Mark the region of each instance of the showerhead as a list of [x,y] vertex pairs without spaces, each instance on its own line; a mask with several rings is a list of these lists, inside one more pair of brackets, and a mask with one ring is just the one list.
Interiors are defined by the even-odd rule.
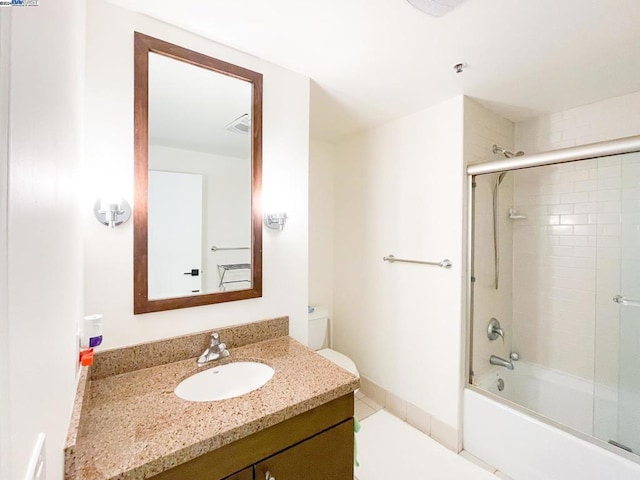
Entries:
[[499,153],[503,155],[507,158],[510,158],[516,156],[521,156],[525,154],[523,151],[519,151],[515,153],[512,152],[505,149],[505,148],[498,145],[494,144],[492,148],[492,152],[495,154]]

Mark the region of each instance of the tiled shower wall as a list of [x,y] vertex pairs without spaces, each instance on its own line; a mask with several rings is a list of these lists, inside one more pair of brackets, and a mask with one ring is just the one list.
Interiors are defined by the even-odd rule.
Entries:
[[640,421],[637,405],[640,399],[640,360],[635,353],[640,340],[639,313],[635,307],[620,307],[611,300],[617,293],[633,299],[640,299],[640,258],[637,247],[640,241],[640,153],[543,167],[515,172],[514,205],[527,219],[514,220],[513,239],[514,264],[513,281],[514,332],[513,347],[525,360],[594,382],[593,434],[605,440],[613,439],[640,451],[637,437]]
[[599,102],[539,117],[515,124],[515,146],[529,154],[559,149],[578,145],[582,145],[640,134],[640,91],[631,94],[609,99]]
[[[513,203],[529,217],[514,224],[514,253],[518,266],[514,273],[514,347],[525,359],[595,381],[594,435],[604,439],[622,438],[627,425],[633,424],[627,416],[618,413],[617,406],[626,400],[618,395],[618,375],[640,366],[629,366],[628,359],[618,362],[630,337],[620,331],[619,308],[610,298],[620,290],[621,214],[634,201],[637,209],[637,193],[625,191],[636,179],[620,164],[620,156],[550,167],[546,174],[518,172],[514,174],[517,193]],[[529,154],[640,134],[640,92],[515,124],[515,145]],[[621,394],[639,401],[640,378],[635,374],[624,378],[626,385]]]
[[[618,355],[620,351],[619,308],[611,300],[610,292],[620,290],[620,211],[624,207],[621,183],[630,175],[620,168],[619,159],[609,158],[550,167],[545,173],[510,172],[500,187],[500,234],[502,267],[509,265],[509,272],[501,274],[501,291],[507,281],[513,287],[513,305],[493,288],[493,251],[491,225],[491,193],[496,175],[478,178],[475,207],[475,276],[474,316],[476,327],[473,335],[474,371],[478,376],[487,370],[489,354],[507,355],[512,348],[526,360],[596,382],[594,433],[601,438],[617,438],[618,371],[634,372],[626,363],[619,371]],[[509,122],[467,98],[465,105],[465,157],[468,163],[478,163],[498,159],[489,152],[493,143],[502,143],[511,150],[524,150],[528,154],[640,134],[640,92],[518,123],[515,127],[515,146],[510,143]],[[507,343],[488,342],[482,323],[493,316],[499,317],[507,334]],[[528,217],[523,220],[508,220],[507,211],[511,205]]]
[[603,168],[604,177],[599,178],[598,160],[590,160],[514,172],[514,208],[527,219],[514,220],[514,258],[517,264],[513,277],[514,327],[513,349],[521,355],[521,359],[593,381],[597,237],[599,225],[598,220],[612,224],[600,223],[600,233],[619,236],[619,225],[615,225],[616,218],[598,217],[598,202],[610,197],[612,190],[599,191],[598,186],[611,184],[610,176],[617,174]]
[[[500,229],[500,256],[499,289],[495,290],[493,239],[492,193],[497,175],[477,176],[474,204],[474,231],[474,275],[476,280],[474,287],[474,327],[472,336],[473,350],[473,371],[476,379],[490,369],[489,357],[493,354],[508,358],[513,337],[512,318],[512,223],[506,220],[505,208],[501,208]],[[492,153],[492,144],[497,144],[509,150],[513,150],[514,127],[513,123],[470,99],[465,97],[465,160],[468,165],[498,160],[503,157]],[[505,333],[505,341],[489,341],[486,332],[486,327],[492,316],[499,320]],[[500,186],[501,199],[511,198],[513,189],[513,176],[507,175]]]

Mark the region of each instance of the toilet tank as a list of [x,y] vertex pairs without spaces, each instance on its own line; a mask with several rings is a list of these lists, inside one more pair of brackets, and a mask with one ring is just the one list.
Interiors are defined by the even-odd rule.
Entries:
[[314,311],[308,314],[308,347],[314,350],[319,350],[329,346],[328,335],[329,316],[328,309],[324,307],[315,307]]

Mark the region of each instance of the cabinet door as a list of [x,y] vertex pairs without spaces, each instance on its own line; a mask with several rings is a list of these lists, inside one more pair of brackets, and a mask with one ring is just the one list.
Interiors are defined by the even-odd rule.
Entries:
[[353,428],[353,418],[341,424],[298,444],[255,465],[255,480],[353,480],[354,433]]
[[236,473],[222,480],[253,480],[253,467],[251,467]]

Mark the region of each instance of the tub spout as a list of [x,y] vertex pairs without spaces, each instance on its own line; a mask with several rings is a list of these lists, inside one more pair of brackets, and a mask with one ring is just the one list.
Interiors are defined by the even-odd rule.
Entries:
[[490,358],[490,364],[492,365],[501,366],[506,368],[510,370],[514,370],[514,366],[511,360],[507,360],[495,355],[491,355]]

